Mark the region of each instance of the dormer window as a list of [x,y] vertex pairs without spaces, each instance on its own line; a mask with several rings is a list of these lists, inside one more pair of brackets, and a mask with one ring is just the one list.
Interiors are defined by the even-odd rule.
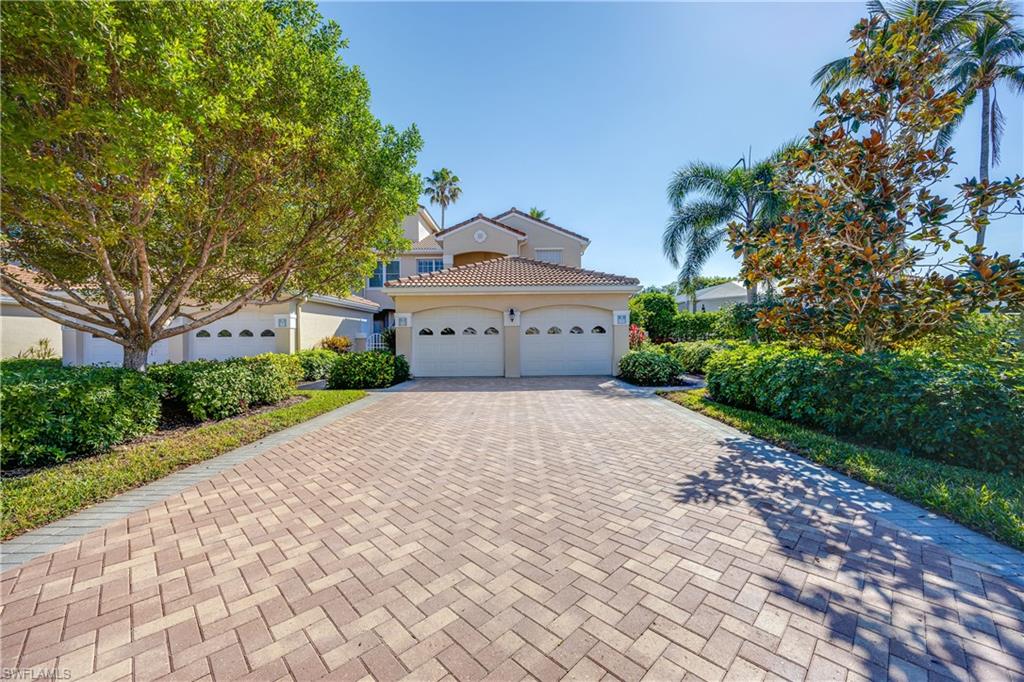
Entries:
[[535,259],[539,261],[556,264],[562,264],[562,249],[556,248],[539,248],[535,250]]

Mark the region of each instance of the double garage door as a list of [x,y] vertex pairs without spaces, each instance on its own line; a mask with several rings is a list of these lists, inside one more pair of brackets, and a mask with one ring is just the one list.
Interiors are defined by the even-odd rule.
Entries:
[[558,306],[527,311],[522,314],[519,327],[504,327],[501,313],[477,308],[441,308],[414,314],[412,333],[412,371],[415,376],[505,376],[505,333],[519,334],[520,372],[523,376],[578,375],[607,375],[612,373],[613,344],[610,312],[579,306]]

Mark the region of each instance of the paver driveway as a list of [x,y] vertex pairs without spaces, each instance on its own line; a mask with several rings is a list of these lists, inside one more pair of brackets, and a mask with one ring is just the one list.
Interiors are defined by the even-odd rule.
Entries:
[[343,678],[521,678],[724,679],[980,678],[989,680],[1024,677],[1022,586],[972,567],[957,553],[899,536],[859,506],[856,486],[841,494],[814,478],[792,474],[762,443],[734,436],[663,400],[617,393],[587,380],[423,382],[216,476],[209,481],[3,575],[2,651],[4,668],[59,668],[76,679],[156,678]]

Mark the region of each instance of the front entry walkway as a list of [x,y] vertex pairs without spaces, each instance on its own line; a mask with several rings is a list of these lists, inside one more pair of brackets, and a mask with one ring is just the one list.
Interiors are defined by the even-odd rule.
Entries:
[[657,398],[630,394],[592,379],[423,381],[254,458],[0,576],[3,668],[57,670],[58,679],[240,678],[425,679],[683,679],[1024,679],[1024,581],[1012,577],[1024,555],[981,542],[949,548],[912,538],[888,522],[868,489],[812,467],[797,469],[776,450]]

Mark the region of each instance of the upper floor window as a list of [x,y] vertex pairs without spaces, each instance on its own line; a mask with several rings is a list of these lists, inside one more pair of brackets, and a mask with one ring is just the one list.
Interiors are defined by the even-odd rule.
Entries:
[[425,274],[430,273],[444,269],[443,259],[425,258],[417,259],[417,274]]
[[396,280],[400,278],[400,264],[398,260],[394,260],[387,263],[379,262],[372,276],[369,278],[367,287],[382,287],[385,282]]
[[562,264],[562,249],[539,249],[541,248],[535,250],[535,259],[539,261],[557,264]]

